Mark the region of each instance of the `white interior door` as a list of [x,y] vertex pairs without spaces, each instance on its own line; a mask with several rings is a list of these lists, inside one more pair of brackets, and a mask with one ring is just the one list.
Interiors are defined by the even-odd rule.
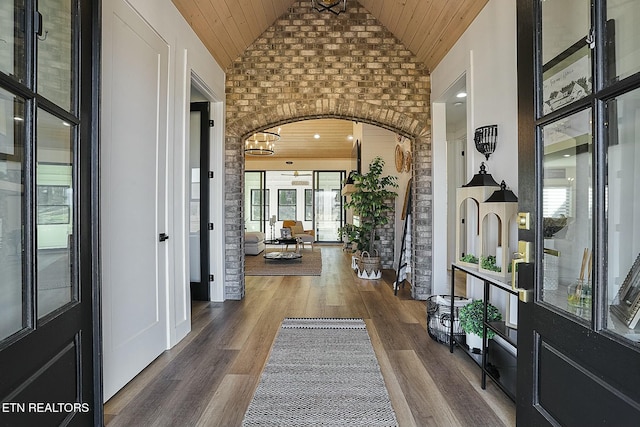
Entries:
[[167,233],[166,207],[167,175],[166,165],[167,129],[168,45],[124,1],[105,2],[103,37],[103,98],[102,183],[102,227],[104,398],[108,399],[167,348],[167,257],[169,241],[159,242],[159,233]]

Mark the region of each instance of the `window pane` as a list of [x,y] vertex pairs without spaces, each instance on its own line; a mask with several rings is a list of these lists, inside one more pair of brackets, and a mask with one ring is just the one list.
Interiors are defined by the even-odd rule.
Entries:
[[313,219],[313,190],[309,189],[305,189],[305,221],[312,221]]
[[[269,190],[251,189],[251,221],[266,221],[269,217],[269,207],[268,203],[269,199]],[[264,209],[264,216],[262,213]]]
[[586,96],[592,92],[591,59],[591,51],[585,41],[590,29],[590,0],[555,0],[542,2],[543,27],[542,28],[543,114],[549,113]]
[[73,166],[72,134],[70,126],[60,119],[42,110],[38,110],[37,123],[36,183],[37,187],[36,201],[37,207],[37,274],[38,318],[43,316],[71,301],[74,296],[72,273],[73,247],[73,204],[74,184],[72,176]]
[[545,126],[543,130],[544,156],[543,198],[542,202],[544,243],[542,300],[570,313],[589,320],[591,315],[592,217],[592,153],[591,110],[588,109]]
[[244,223],[245,231],[261,231],[263,224],[260,217],[259,209],[255,209],[256,205],[253,202],[255,197],[259,197],[262,190],[264,178],[264,172],[259,172],[245,171],[245,188]]
[[23,156],[24,120],[24,100],[0,89],[0,275],[0,341],[25,327],[23,314],[26,310],[26,303],[23,299],[23,279],[22,272],[24,264],[23,230],[25,226],[23,209],[24,199],[24,160]]
[[315,221],[316,239],[319,241],[340,241],[338,229],[342,226],[342,199],[340,192],[341,184],[344,178],[344,174],[340,172],[332,172],[326,171],[317,173],[317,189],[315,195]]
[[72,92],[73,34],[73,24],[72,20],[73,12],[71,0],[38,0],[38,10],[42,16],[43,26],[43,34],[38,39],[37,53],[38,59],[38,76],[37,92],[68,111],[71,109]]
[[627,77],[639,71],[640,69],[640,27],[637,22],[640,18],[640,3],[636,0],[607,0],[607,35],[609,39],[608,63],[613,66],[608,77],[609,81],[616,81]]
[[25,58],[26,60],[24,41],[24,17],[20,25],[15,25],[19,18],[25,16],[24,5],[24,0],[20,0],[8,1],[4,0],[0,2],[0,71],[6,74],[14,77],[19,81],[24,83],[25,71]]
[[278,220],[296,220],[296,202],[297,204],[296,189],[278,189]]
[[607,324],[608,328],[635,341],[640,341],[640,327],[638,323],[640,311],[640,225],[640,88],[608,102],[608,120],[610,124],[610,139],[607,155],[607,214],[608,230],[607,279],[608,303],[611,307]]

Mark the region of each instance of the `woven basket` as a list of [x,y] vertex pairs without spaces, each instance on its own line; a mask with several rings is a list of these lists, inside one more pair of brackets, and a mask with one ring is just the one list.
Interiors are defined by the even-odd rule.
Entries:
[[378,256],[378,251],[374,249],[375,256],[370,256],[369,251],[363,251],[358,259],[358,268],[361,272],[365,272],[369,276],[376,274],[381,270],[381,263],[380,256]]
[[[441,343],[446,344],[450,344],[451,322],[451,295],[432,295],[427,300],[427,330],[430,337],[434,340]],[[454,296],[454,309],[453,332],[456,340],[460,340],[464,333],[459,322],[459,311],[461,307],[472,301],[459,296]]]

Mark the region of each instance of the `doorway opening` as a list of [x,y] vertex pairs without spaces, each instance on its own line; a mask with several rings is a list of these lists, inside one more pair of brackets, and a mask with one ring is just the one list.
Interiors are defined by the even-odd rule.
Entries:
[[[210,301],[210,281],[211,283],[209,260],[209,226],[210,222],[209,207],[210,193],[209,189],[210,151],[210,139],[209,135],[210,121],[210,102],[191,102],[190,111],[189,168],[189,243],[188,254],[191,297],[193,300]],[[192,100],[200,97],[192,95]],[[197,92],[194,88],[192,92]]]

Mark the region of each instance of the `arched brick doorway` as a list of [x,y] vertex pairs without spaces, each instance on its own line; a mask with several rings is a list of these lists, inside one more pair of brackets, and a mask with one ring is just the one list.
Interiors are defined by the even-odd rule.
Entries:
[[424,300],[431,294],[432,248],[431,142],[429,105],[430,79],[427,68],[358,2],[348,2],[347,11],[336,16],[314,12],[308,0],[301,0],[296,2],[265,31],[226,71],[225,203],[225,299],[241,299],[244,295],[244,256],[242,240],[244,236],[243,212],[244,164],[243,142],[245,137],[257,131],[300,120],[327,118],[345,119],[376,125],[412,139],[414,196],[413,217],[413,297]]
[[[415,184],[413,191],[413,218],[412,231],[414,238],[412,253],[412,269],[414,273],[412,294],[415,299],[423,299],[431,294],[431,270],[432,266],[430,244],[431,228],[431,167],[430,156],[423,156],[418,153],[430,153],[430,136],[424,128],[415,133],[408,133],[405,123],[412,123],[411,119],[400,113],[387,111],[367,117],[338,114],[328,102],[325,112],[317,108],[312,115],[286,117],[282,115],[272,122],[266,120],[275,119],[273,115],[261,114],[250,120],[228,124],[226,138],[225,159],[225,235],[226,239],[225,268],[226,273],[225,294],[226,299],[241,299],[244,295],[244,224],[242,220],[244,216],[244,140],[255,132],[277,126],[302,120],[329,118],[335,118],[362,122],[378,126],[409,137],[412,141],[414,155],[412,169],[412,173]],[[246,126],[250,121],[254,127]]]

